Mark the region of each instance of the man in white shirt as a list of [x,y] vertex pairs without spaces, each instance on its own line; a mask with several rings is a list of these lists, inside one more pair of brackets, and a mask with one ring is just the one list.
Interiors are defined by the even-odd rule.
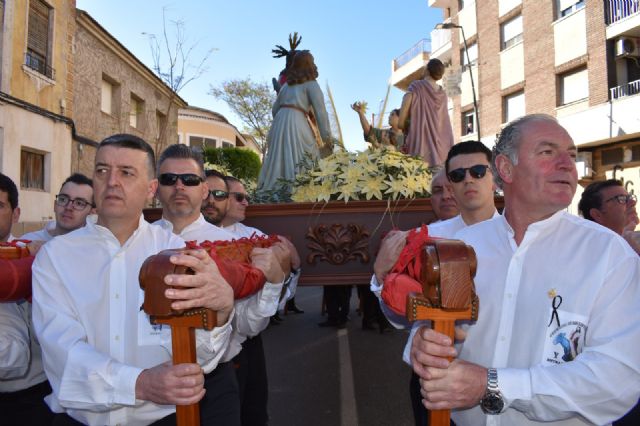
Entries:
[[434,171],[435,173],[432,178],[431,187],[431,195],[430,199],[433,211],[438,221],[442,221],[450,219],[458,215],[459,211],[452,187],[447,177],[445,168],[441,166]]
[[537,114],[523,117],[507,125],[499,135],[493,154],[494,177],[505,192],[505,214],[459,231],[455,236],[475,248],[478,264],[475,285],[480,301],[479,319],[469,326],[459,354],[448,337],[422,328],[412,346],[413,368],[421,378],[423,402],[428,409],[453,409],[452,418],[458,426],[485,424],[525,425],[543,423],[561,425],[606,424],[624,415],[636,402],[640,393],[640,353],[637,349],[640,333],[640,259],[623,239],[600,226],[563,211],[573,199],[577,182],[575,159],[577,150],[570,136],[551,116]]
[[[235,239],[236,235],[206,221],[200,211],[202,204],[210,195],[209,190],[204,178],[204,170],[201,157],[184,144],[175,144],[166,148],[162,153],[158,162],[158,175],[159,185],[157,194],[163,208],[163,217],[156,224],[188,241],[218,241]],[[231,425],[240,423],[240,400],[234,367],[228,358],[224,357],[215,370],[205,376],[205,388],[207,392],[200,404],[210,406],[211,418],[218,424]],[[268,280],[282,280],[284,275],[272,249],[255,249],[252,257],[253,265],[263,271]],[[256,320],[245,313],[249,300],[235,300],[236,310],[232,323],[233,331],[229,343],[237,341],[237,328]],[[282,284],[273,284],[267,283],[263,292],[279,294]],[[230,349],[226,346],[224,352]]]
[[[245,299],[245,306],[242,310],[248,318],[252,319],[251,323],[234,327],[232,342],[223,359],[234,360],[240,391],[240,397],[243,426],[254,426],[267,425],[269,420],[267,407],[268,397],[268,385],[265,359],[261,333],[269,324],[269,319],[277,312],[283,287],[267,284],[261,291]],[[253,236],[264,236],[263,232],[255,228],[244,225],[241,221],[245,219],[245,212],[249,202],[249,197],[242,183],[234,177],[226,176],[224,180],[229,192],[229,198],[226,213],[221,220],[221,224],[225,230],[232,232],[236,238],[249,238]],[[287,248],[290,254],[290,262],[287,266],[287,272],[292,272],[288,280],[289,286],[286,291],[291,290],[292,281],[295,290],[295,285],[300,274],[300,259],[294,246],[287,240],[282,237],[282,242]],[[214,187],[219,187],[220,182],[213,182]],[[238,320],[240,309],[236,306]]]
[[92,183],[91,179],[80,173],[74,173],[64,181],[56,198],[54,204],[54,210],[55,220],[48,223],[43,229],[22,235],[21,239],[36,241],[48,241],[58,235],[62,235],[84,226],[88,215],[94,212],[93,193]]
[[171,336],[169,327],[152,325],[141,307],[144,297],[138,278],[140,267],[146,258],[164,249],[184,247],[184,240],[144,221],[142,211],[157,189],[153,148],[136,136],[123,134],[109,137],[102,141],[97,149],[93,179],[98,216],[89,218],[85,227],[53,239],[41,248],[33,266],[33,326],[42,347],[45,370],[54,391],[46,400],[56,414],[56,424],[126,425],[171,424],[175,422],[175,404],[188,405],[200,401],[204,395],[204,375],[216,367],[231,333],[230,319],[233,315],[233,291],[204,250],[189,250],[170,259],[173,263],[191,267],[195,275],[167,275],[164,281],[173,286],[164,295],[173,301],[172,308],[177,310],[204,307],[217,311],[217,327],[210,331],[196,329],[196,348],[198,363],[172,365],[171,360]]
[[640,232],[634,230],[640,222],[636,209],[637,197],[633,194],[629,194],[620,181],[612,179],[590,183],[582,193],[578,208],[582,216],[610,229],[623,237],[639,255],[640,253]]
[[[453,238],[456,232],[466,227],[498,215],[494,202],[494,191],[495,187],[491,170],[491,151],[482,142],[470,141],[456,144],[449,150],[443,172],[447,182],[442,184],[442,191],[452,191],[461,214],[450,219],[428,225],[428,235],[443,238]],[[383,243],[374,265],[375,274],[371,285],[372,291],[380,295],[384,278],[395,263],[406,241],[406,232],[398,232],[388,237]],[[409,325],[405,317],[400,317],[388,309],[381,300],[383,311],[391,322],[398,327],[411,327],[411,331],[403,352],[403,360],[411,366],[410,352],[412,340],[420,327],[429,324],[423,320]],[[410,383],[410,393],[416,424],[427,424],[427,413],[421,401],[418,377],[413,371]],[[437,186],[442,181],[434,179],[433,186]]]
[[229,190],[224,175],[215,170],[206,170],[206,183],[209,190],[208,197],[203,201],[201,211],[206,221],[217,226],[221,226],[221,223],[227,212],[229,204]]
[[[44,402],[44,397],[52,392],[43,369],[40,346],[32,331],[31,314],[31,303],[23,299],[16,302],[0,302],[0,411],[2,415],[1,423],[39,426],[51,422],[53,415]],[[10,233],[12,225],[19,220],[18,193],[17,187],[9,177],[0,173],[0,243],[14,240]],[[8,274],[7,270],[0,269],[0,274]],[[30,284],[28,279],[23,280],[26,286]],[[27,266],[23,273],[30,272]]]

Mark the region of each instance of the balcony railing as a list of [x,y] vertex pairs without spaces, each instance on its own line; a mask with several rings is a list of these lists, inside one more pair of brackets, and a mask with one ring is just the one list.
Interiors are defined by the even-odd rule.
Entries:
[[636,80],[627,84],[611,88],[610,91],[611,98],[612,100],[624,97],[633,95],[640,94],[640,80]]
[[25,55],[25,65],[29,68],[53,80],[55,79],[55,70],[50,66],[46,62],[46,58],[45,58],[38,54],[30,51],[27,51]]
[[605,0],[605,14],[606,24],[609,25],[622,20],[630,16],[640,12],[640,0]]
[[423,53],[431,51],[431,43],[430,39],[422,39],[413,46],[398,57],[394,59],[394,70],[397,70],[401,67],[405,65],[414,58],[419,55]]

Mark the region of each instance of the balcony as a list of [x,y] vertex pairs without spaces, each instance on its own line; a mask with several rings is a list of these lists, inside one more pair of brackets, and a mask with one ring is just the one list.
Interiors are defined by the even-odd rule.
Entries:
[[640,0],[605,0],[605,21],[607,25],[606,34],[608,40],[621,35],[636,36],[640,36]]
[[445,8],[450,7],[451,1],[452,0],[428,0],[428,7]]
[[610,88],[610,99],[613,100],[629,96],[640,94],[640,79],[632,82],[622,85],[616,87]]
[[55,78],[55,70],[50,66],[46,62],[46,58],[36,53],[31,51],[27,51],[25,55],[25,66],[30,69],[35,71],[47,77],[52,80],[56,79]]
[[392,61],[392,74],[389,83],[402,90],[406,90],[411,82],[422,77],[423,70],[429,58],[431,47],[431,43],[430,39],[422,39],[409,49]]
[[431,53],[430,57],[439,59],[443,62],[447,62],[451,56],[451,46],[452,48],[451,40],[452,30],[448,29],[435,29],[431,31]]

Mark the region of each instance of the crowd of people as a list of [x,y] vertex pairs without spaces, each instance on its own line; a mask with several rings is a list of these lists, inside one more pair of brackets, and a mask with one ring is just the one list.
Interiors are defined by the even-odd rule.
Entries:
[[[172,365],[171,327],[153,323],[140,307],[145,298],[137,275],[144,260],[164,249],[185,247],[185,242],[249,240],[265,236],[261,231],[243,224],[249,196],[241,180],[203,169],[202,158],[186,145],[170,145],[155,159],[152,147],[137,136],[122,134],[105,138],[97,149],[93,179],[75,173],[64,182],[54,202],[55,220],[17,240],[10,232],[20,215],[16,184],[0,173],[0,242],[27,248],[29,255],[19,259],[0,259],[0,408],[7,424],[62,425],[92,424],[175,425],[175,406],[199,403],[202,424],[268,425],[268,385],[261,333],[285,305],[297,309],[293,299],[303,263],[293,243],[281,237],[269,246],[252,248],[249,265],[237,265],[250,273],[236,273],[210,253],[193,245],[171,258],[172,263],[190,268],[193,274],[167,274],[165,295],[174,310],[208,308],[216,312],[216,327],[195,332],[197,363]],[[406,243],[407,231],[389,232],[375,258],[369,294],[379,296],[362,304],[367,313],[364,329],[384,321],[411,331],[402,356],[412,371],[408,390],[417,424],[426,424],[430,410],[449,409],[456,425],[549,423],[560,425],[608,424],[622,417],[637,404],[640,393],[640,356],[635,346],[640,338],[640,246],[635,198],[617,181],[594,182],[584,190],[579,207],[583,218],[565,212],[576,192],[575,146],[569,134],[549,115],[528,115],[504,127],[492,151],[479,141],[453,144],[432,179],[432,208],[439,220],[428,227],[429,236],[462,240],[474,248],[477,258],[475,289],[481,303],[477,321],[458,324],[455,341],[431,329],[429,322],[409,322],[389,309],[382,296],[386,278]],[[351,288],[328,286],[326,291],[338,293],[326,298],[328,318],[321,326],[345,327]],[[152,224],[144,220],[143,210],[155,195],[162,205],[162,218]],[[497,186],[504,192],[504,210],[500,215],[493,201]],[[238,289],[256,289],[240,299]],[[258,274],[262,283],[250,281]]]

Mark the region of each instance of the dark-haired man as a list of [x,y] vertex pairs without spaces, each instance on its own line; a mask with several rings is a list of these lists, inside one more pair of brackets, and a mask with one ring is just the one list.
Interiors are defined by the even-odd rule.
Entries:
[[[491,169],[491,151],[483,143],[475,141],[457,143],[448,151],[444,169],[448,182],[456,200],[460,214],[450,219],[428,225],[429,236],[444,238],[453,238],[458,231],[464,228],[489,219],[498,215],[494,202],[494,190],[495,186]],[[406,232],[397,232],[391,234],[384,240],[374,265],[375,274],[372,280],[371,289],[374,293],[381,294],[383,280],[395,263],[406,241]],[[416,424],[424,424],[427,420],[427,413],[420,401],[418,376],[412,373],[410,388],[412,403]],[[412,325],[412,329],[403,353],[403,360],[411,366],[413,361],[410,355],[411,345],[418,329],[427,322],[418,321]],[[382,307],[389,320],[398,327],[407,327],[406,318],[401,318],[385,307],[383,302]]]
[[420,377],[423,402],[428,409],[452,409],[452,418],[458,426],[485,424],[531,425],[540,423],[558,425],[608,424],[626,413],[637,401],[640,394],[640,353],[636,350],[640,336],[640,259],[622,238],[598,225],[565,212],[576,191],[577,175],[575,160],[577,149],[567,131],[551,116],[536,113],[513,121],[502,130],[494,147],[492,165],[494,176],[504,192],[505,210],[503,215],[460,230],[455,236],[475,248],[478,268],[474,281],[480,304],[478,321],[468,325],[464,343],[457,351],[448,337],[424,327],[417,333],[412,346],[413,369]]
[[64,181],[56,198],[54,204],[54,209],[55,221],[51,221],[41,230],[25,234],[20,238],[35,241],[50,241],[54,236],[66,234],[85,225],[87,216],[94,211],[93,194],[93,184],[91,179],[80,173],[74,173]]
[[634,230],[640,222],[636,209],[637,196],[628,193],[620,181],[613,179],[608,180],[593,182],[587,186],[582,194],[578,208],[582,216],[586,219],[591,220],[608,228],[625,238],[635,251],[640,255],[640,233]]
[[[93,180],[98,216],[89,218],[86,226],[76,231],[53,239],[42,247],[33,265],[34,299],[33,317],[35,330],[43,350],[46,372],[54,391],[46,401],[56,414],[56,424],[125,424],[130,425],[175,424],[175,404],[188,405],[200,401],[204,395],[204,374],[216,367],[231,333],[230,319],[233,311],[233,291],[220,274],[215,263],[204,250],[189,250],[171,258],[171,262],[190,267],[195,273],[191,275],[167,275],[164,280],[172,286],[165,294],[176,310],[203,307],[217,311],[217,327],[210,331],[196,329],[196,347],[198,363],[171,365],[171,336],[168,327],[154,327],[140,307],[145,297],[138,280],[140,267],[146,258],[164,249],[184,247],[184,240],[143,220],[142,211],[156,191],[154,150],[144,140],[132,135],[122,134],[109,137],[100,143],[96,153]],[[201,408],[201,419],[213,422],[203,409],[206,405]]]
[[[31,303],[25,299],[30,293],[31,264],[33,257],[14,260],[0,260],[0,410],[3,424],[16,424],[37,426],[51,422],[52,414],[44,402],[44,397],[52,391],[43,370],[41,350],[32,330],[31,313]],[[10,233],[12,224],[19,220],[18,193],[17,187],[9,177],[0,173],[0,243],[14,240]]]
[[203,201],[201,210],[204,217],[208,222],[217,226],[220,226],[223,219],[226,215],[229,207],[229,191],[228,186],[225,180],[225,176],[216,170],[206,170],[206,182],[209,192],[207,198]]

